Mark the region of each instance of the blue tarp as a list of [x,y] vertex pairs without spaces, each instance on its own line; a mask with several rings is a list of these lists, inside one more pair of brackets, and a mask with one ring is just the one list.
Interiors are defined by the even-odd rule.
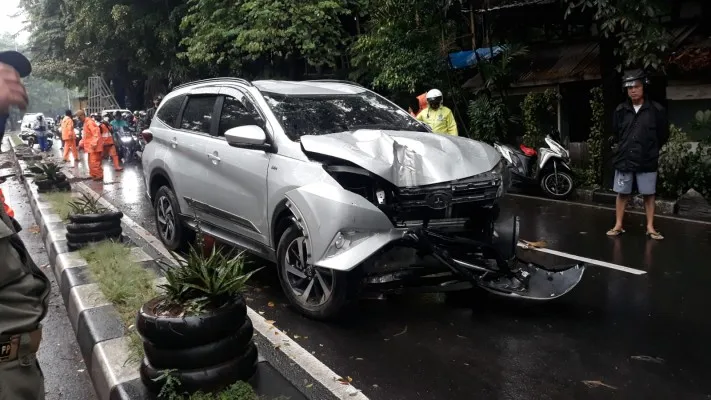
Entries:
[[502,52],[502,46],[493,46],[493,48],[486,47],[477,49],[476,53],[472,50],[463,51],[449,54],[450,63],[454,69],[461,69],[476,65],[477,61],[477,55],[481,60],[491,58],[492,48],[494,57]]

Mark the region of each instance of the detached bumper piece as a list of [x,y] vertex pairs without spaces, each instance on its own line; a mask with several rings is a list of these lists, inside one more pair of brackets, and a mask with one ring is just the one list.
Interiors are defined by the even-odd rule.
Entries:
[[459,277],[496,295],[541,301],[555,299],[569,292],[581,281],[585,268],[585,264],[575,264],[553,269],[520,260],[515,255],[518,226],[516,221],[514,227],[503,235],[499,232],[494,244],[448,235],[424,228],[410,231],[407,236],[413,246],[419,250],[422,255],[431,255],[454,272]]

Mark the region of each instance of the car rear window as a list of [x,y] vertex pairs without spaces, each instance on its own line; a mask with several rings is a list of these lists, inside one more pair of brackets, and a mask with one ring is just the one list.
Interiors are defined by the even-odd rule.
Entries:
[[169,99],[163,104],[157,112],[155,116],[173,128],[176,126],[176,121],[181,108],[185,97],[184,95],[179,95],[181,96],[176,96]]

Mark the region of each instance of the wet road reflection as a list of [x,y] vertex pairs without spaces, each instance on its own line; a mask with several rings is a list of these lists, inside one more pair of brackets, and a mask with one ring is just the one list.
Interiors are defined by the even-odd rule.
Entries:
[[[706,343],[711,327],[708,316],[708,289],[711,285],[711,230],[709,226],[659,218],[658,227],[668,239],[659,243],[644,238],[644,221],[641,215],[629,215],[626,221],[627,234],[613,239],[605,236],[613,221],[612,211],[512,197],[503,202],[504,213],[521,215],[522,239],[546,241],[552,249],[644,270],[649,274],[638,276],[599,267],[589,267],[581,283],[569,294],[555,302],[530,304],[481,294],[472,300],[473,306],[450,304],[443,295],[393,295],[385,301],[363,300],[338,322],[326,323],[307,320],[290,310],[271,268],[263,271],[248,294],[250,304],[338,373],[352,377],[356,386],[372,399],[590,399],[601,398],[648,399],[707,399],[711,392],[711,347]],[[86,182],[137,222],[155,234],[152,210],[144,195],[145,188],[140,167],[135,165],[114,176],[107,162],[105,169],[107,184]],[[542,263],[565,264],[571,261],[544,254],[521,253]],[[600,386],[588,387],[583,381],[598,381],[615,388]],[[73,169],[85,177],[85,166]]]

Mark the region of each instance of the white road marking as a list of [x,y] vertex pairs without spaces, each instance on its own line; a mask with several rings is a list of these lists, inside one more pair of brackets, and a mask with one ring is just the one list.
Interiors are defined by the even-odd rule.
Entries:
[[524,243],[519,242],[517,246],[527,250],[532,250],[557,256],[587,263],[628,273],[636,275],[642,275],[648,273],[645,271],[631,268],[616,264],[575,255],[555,250],[530,246]]

